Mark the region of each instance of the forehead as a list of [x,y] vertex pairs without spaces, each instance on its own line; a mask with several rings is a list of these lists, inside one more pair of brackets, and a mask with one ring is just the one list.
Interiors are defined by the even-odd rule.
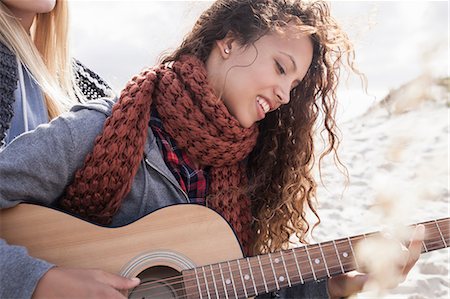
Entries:
[[289,56],[289,59],[293,60],[300,72],[300,76],[303,76],[306,72],[312,60],[313,52],[313,43],[309,35],[300,33],[291,29],[287,29],[282,32],[275,32],[267,34],[260,38],[259,42],[262,47],[262,50],[267,52],[270,55],[280,55]]

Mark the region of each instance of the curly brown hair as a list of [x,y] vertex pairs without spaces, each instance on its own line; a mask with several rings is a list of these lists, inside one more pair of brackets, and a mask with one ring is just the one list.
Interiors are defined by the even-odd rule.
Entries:
[[193,29],[185,38],[180,47],[162,60],[166,62],[179,59],[182,55],[191,54],[206,62],[216,41],[224,38],[231,31],[242,45],[250,45],[266,34],[283,31],[288,24],[298,27],[299,33],[309,35],[313,43],[313,59],[305,78],[290,94],[290,103],[269,114],[259,123],[260,135],[256,146],[248,159],[247,171],[251,183],[248,190],[252,200],[252,211],[254,219],[253,229],[255,233],[254,253],[272,252],[289,246],[289,237],[295,233],[301,242],[306,242],[305,237],[310,229],[306,214],[308,208],[315,214],[320,224],[320,219],[315,208],[316,182],[312,174],[316,159],[314,144],[315,123],[320,120],[328,140],[326,147],[319,157],[319,166],[324,156],[332,153],[338,165],[342,165],[337,154],[337,149],[340,143],[335,120],[336,104],[336,90],[343,66],[362,76],[354,66],[354,53],[353,46],[348,37],[331,15],[328,4],[324,1],[278,0],[218,0],[200,16]]

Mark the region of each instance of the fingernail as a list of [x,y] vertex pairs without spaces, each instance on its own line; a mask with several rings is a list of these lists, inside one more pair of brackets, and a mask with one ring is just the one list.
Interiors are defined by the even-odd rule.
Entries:
[[136,277],[130,279],[134,282],[140,283],[140,279]]

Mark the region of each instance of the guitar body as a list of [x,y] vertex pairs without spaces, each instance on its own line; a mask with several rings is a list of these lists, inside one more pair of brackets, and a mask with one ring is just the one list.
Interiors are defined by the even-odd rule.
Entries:
[[[0,211],[0,236],[10,244],[25,246],[31,256],[46,260],[59,266],[70,267],[95,268],[122,275],[129,278],[138,276],[145,281],[155,281],[178,275],[183,270],[224,261],[242,258],[242,251],[234,233],[226,221],[215,212],[203,206],[190,204],[170,206],[156,211],[124,227],[112,228],[101,227],[52,209],[30,204],[21,204],[16,207]],[[144,296],[140,293],[138,298],[149,297],[156,297],[150,292]],[[170,293],[174,295],[176,289],[172,285]],[[180,293],[172,297],[182,297]],[[153,292],[162,293],[161,289]],[[161,284],[162,289],[167,287]]]
[[[378,233],[373,233],[339,239],[251,257],[243,258],[242,251],[233,231],[225,220],[215,212],[203,206],[187,204],[169,206],[156,211],[126,226],[115,228],[109,228],[95,225],[59,211],[35,205],[22,204],[13,208],[0,210],[0,236],[10,244],[25,246],[31,255],[65,267],[95,268],[127,277],[141,277],[141,284],[130,292],[129,298],[246,298],[276,290],[284,287],[331,277],[357,269],[358,265],[353,249],[359,242],[368,238],[376,237]],[[450,243],[450,220],[449,217],[420,223],[425,227],[426,238],[422,241],[423,253],[448,247]]]

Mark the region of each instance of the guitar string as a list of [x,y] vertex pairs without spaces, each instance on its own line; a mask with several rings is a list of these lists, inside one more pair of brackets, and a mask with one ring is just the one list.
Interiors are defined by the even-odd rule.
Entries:
[[[216,293],[224,297],[225,293],[231,297],[233,297],[233,289],[223,288],[219,282],[219,288],[213,286],[210,280],[207,284],[214,290],[208,294],[207,290],[205,289],[206,283],[201,282],[200,286],[202,295],[206,298],[209,294],[209,297],[216,298]],[[256,284],[244,283],[241,288],[240,297],[244,297],[244,293],[242,293],[242,289],[245,288],[247,289],[251,296],[256,295],[254,292],[254,288],[258,289],[260,294],[265,293],[264,288],[263,288],[265,284],[260,280]],[[177,298],[183,298],[187,297],[191,295],[190,290],[191,292],[193,288],[195,294],[198,295],[198,286],[194,285],[190,287],[173,288],[175,292],[181,291],[186,292],[185,296],[177,296]],[[299,275],[296,274],[291,276],[293,280],[294,278],[298,281],[293,284],[299,284],[301,280]],[[171,294],[171,291],[166,291],[154,294],[151,294],[154,296],[166,294]],[[335,272],[331,271],[331,276],[343,273],[339,270]],[[268,285],[271,285],[271,289],[275,290],[275,286],[273,281]],[[325,270],[320,270],[315,273],[323,272],[323,276],[327,276]],[[134,293],[140,293],[146,290],[139,289]],[[184,280],[180,279],[177,284],[182,284]],[[281,287],[288,287],[287,283]],[[227,287],[231,288],[231,284]]]
[[[213,275],[215,280],[216,275],[207,269],[205,269],[209,271],[203,271],[201,272],[206,272],[204,273],[200,273],[200,279],[203,280],[201,276],[205,274],[206,273],[212,273],[210,274],[206,274],[207,277],[205,278],[207,279],[204,283],[200,283],[200,285],[206,286],[206,284],[210,285],[213,289],[217,290],[217,288],[212,286],[213,279]],[[197,278],[193,279],[184,279],[183,280],[183,275],[180,276],[171,278],[172,280],[177,279],[177,281],[167,285],[174,285],[179,284],[184,282],[185,284],[189,282],[191,282],[195,280],[197,283]],[[332,265],[331,267],[327,267],[330,273],[337,274],[338,274],[342,273],[341,269],[340,264],[335,264],[337,265]],[[311,277],[312,279],[311,275],[313,272],[317,274],[318,273],[322,272],[324,275],[322,276],[328,276],[324,274],[326,274],[327,273],[325,267],[324,269],[320,269],[311,271],[312,272],[306,272],[302,273],[302,278],[307,275]],[[151,289],[158,288],[161,286],[148,286],[143,288],[139,287],[139,291],[138,289],[137,292],[142,292],[150,290]],[[193,288],[197,289],[197,285],[194,285],[190,287],[182,287],[179,289],[175,289],[175,291],[186,290],[186,292],[189,288]],[[254,286],[253,283],[250,286],[249,290],[253,292],[253,286],[257,289],[263,286],[263,284],[255,285]],[[230,274],[234,276],[238,272],[240,272],[239,269],[233,269]],[[349,266],[349,263],[343,263],[342,265],[344,269],[344,271],[347,266]],[[300,276],[295,273],[293,277],[291,273],[291,275],[294,279],[296,278],[300,278]],[[242,271],[246,271],[250,269],[249,267],[244,267],[246,268],[241,268]],[[165,280],[161,280],[154,282],[149,282],[152,283],[160,283]],[[322,248],[331,247],[331,243],[330,246],[329,246],[326,244]],[[286,263],[290,268],[293,264]],[[242,286],[246,288],[247,288],[245,282]],[[442,244],[442,241],[436,240],[440,244]],[[290,260],[292,260],[292,257],[286,256]],[[310,267],[308,264],[308,261],[303,262],[308,265]],[[336,267],[337,271],[332,270]],[[145,283],[144,283],[140,285],[141,286],[147,284]],[[284,271],[280,271],[282,272],[286,273],[285,269]],[[353,263],[350,263],[351,266],[353,266]],[[220,270],[217,267],[216,271]],[[184,276],[186,278],[189,276],[185,275]],[[334,252],[336,251],[334,250],[330,250]],[[330,252],[327,252],[327,256],[328,254]],[[196,276],[194,275],[196,274],[192,275],[190,276]],[[208,284],[208,279],[209,277],[209,282]],[[272,282],[273,285],[273,281],[268,281]],[[246,262],[243,263],[247,264]],[[325,250],[324,253],[325,255]],[[295,264],[295,259],[294,262]]]
[[[158,280],[158,282],[166,282],[170,280],[172,278],[167,278],[169,279]],[[300,263],[304,263],[310,267],[309,264],[308,260],[304,260],[306,261],[300,261]],[[264,256],[266,255],[260,255],[261,259],[269,259]],[[305,247],[303,247],[294,248],[295,251],[296,250],[300,250],[304,248]],[[321,248],[325,248],[325,246],[329,247],[333,246],[331,243],[330,245],[326,245]],[[341,242],[344,243],[348,244],[348,240],[345,240]],[[293,264],[288,264],[288,266],[296,265],[295,264],[295,259]],[[222,263],[216,263],[211,265],[214,266]],[[286,252],[290,252],[290,251],[294,249],[289,249],[290,250],[286,250]],[[311,250],[316,250],[316,248],[312,248],[314,249],[308,249]],[[334,249],[330,249],[334,252],[336,251]],[[242,262],[246,265],[248,263],[246,262]],[[350,249],[349,246],[347,251],[351,250]],[[190,280],[196,280],[196,278],[192,279]],[[337,245],[339,244],[340,245],[337,241],[336,243]],[[277,254],[277,252],[276,252],[272,254]],[[249,269],[249,267],[244,268],[247,269]],[[195,276],[195,274],[190,275],[193,276]],[[238,270],[234,270],[237,272],[238,272]],[[316,244],[312,245],[313,246]],[[175,278],[177,277],[172,277]]]
[[[244,283],[241,287],[246,289],[253,294],[253,289],[255,288],[260,290],[259,294],[260,293],[265,293],[263,287],[264,285],[260,278],[255,280],[259,282],[254,284],[252,283]],[[213,290],[209,295],[214,297],[215,290],[223,296],[227,291],[227,295],[231,293],[232,295],[233,290],[226,288],[222,288],[222,284],[219,283],[219,288],[213,287],[211,281],[209,281],[208,284]],[[193,286],[187,287],[173,288],[174,292],[178,292],[181,290],[187,292],[194,290],[197,295],[198,291],[198,286],[194,285]],[[207,283],[203,282],[199,284],[203,295],[204,294],[206,299],[208,294],[205,288]],[[297,284],[301,282],[300,276],[297,274],[291,276],[291,280],[297,279],[297,281],[294,281],[294,284]],[[153,296],[159,295],[172,293],[169,291],[165,291],[160,293],[152,294]],[[330,269],[332,274],[331,276],[342,273],[338,267],[338,271],[334,272],[334,271]],[[139,293],[149,291],[145,289],[140,289],[135,291],[138,295]],[[327,276],[325,270],[319,270],[315,273],[323,273],[323,276]],[[272,282],[266,283],[272,286],[271,288],[275,289],[274,281],[270,281]],[[182,279],[179,279],[178,284],[184,283]],[[227,286],[231,288],[231,284]],[[281,286],[283,287],[287,286],[287,283],[285,286]]]
[[[353,242],[356,242],[360,240],[355,240],[356,238],[360,239],[364,239],[365,237],[370,236],[375,234],[379,234],[379,232],[373,232],[363,235],[361,235],[347,238],[343,238],[335,240],[336,245],[338,245],[344,243],[348,243],[349,238],[353,239]],[[437,235],[436,242],[440,243],[442,239],[439,233],[439,231],[434,231]],[[332,241],[327,241],[319,244],[322,244],[320,245],[328,246],[332,247]],[[433,219],[430,221],[422,223],[423,224],[430,224],[435,227]],[[436,221],[440,222],[448,221],[448,218],[444,218],[446,219],[441,219]],[[309,247],[317,245],[318,244],[311,244],[313,245],[308,245]],[[302,248],[304,247],[296,247],[298,248],[293,248],[295,249]],[[319,247],[314,247],[316,248],[311,248],[315,250]],[[444,229],[441,228],[441,231],[444,232]],[[433,238],[429,238],[430,241]],[[425,253],[428,250],[424,250]],[[447,228],[449,227],[445,227],[443,228]],[[445,234],[443,233],[443,235],[447,235]]]
[[[253,296],[253,288],[259,289],[261,293],[265,293],[262,288],[264,286],[262,282],[260,283],[255,283],[255,285],[251,284],[252,285],[248,286],[244,283],[241,288],[246,288]],[[211,285],[211,281],[207,284],[216,292],[212,293],[214,298],[214,293],[219,293],[222,295],[226,293],[227,291],[227,295],[233,291],[229,289],[223,289],[221,285],[220,289]],[[179,292],[181,290],[184,292],[188,292],[192,289],[194,289],[196,295],[199,287],[194,285],[195,286],[189,287],[182,287],[178,289],[174,288],[174,292]],[[205,299],[207,295],[208,295],[206,290],[205,289],[206,283],[201,283],[200,285],[202,294],[205,294]],[[136,291],[134,292],[136,293],[144,292],[147,290],[140,289]],[[294,276],[292,276],[293,279],[297,279],[301,277],[297,275]],[[167,291],[160,293],[161,295],[165,293],[168,294],[173,292]],[[326,276],[324,270],[316,271],[318,272],[323,272],[324,276]],[[333,273],[333,277],[335,274],[339,274],[342,272],[338,271],[335,273]],[[272,281],[272,287],[274,290],[275,284],[274,286]],[[180,279],[178,283],[184,282]],[[299,280],[294,284],[297,284],[301,281]],[[289,286],[287,285],[287,283],[286,285],[281,287]],[[158,293],[156,294],[152,294],[154,295],[158,295]],[[209,295],[211,296],[211,292]]]
[[[153,283],[160,283],[165,281],[169,282],[168,281],[176,279],[178,280],[183,277],[183,276],[177,276],[167,279],[163,280],[159,280],[155,282],[150,282]],[[337,264],[327,268],[332,271],[333,271],[332,268],[339,268],[341,264]],[[185,282],[189,282],[193,280],[197,280],[197,278],[194,279],[185,279],[184,280]],[[440,244],[442,244],[442,239],[436,239],[435,241]],[[210,276],[208,273],[208,277],[209,277],[211,281],[212,276],[213,278],[213,272],[212,274],[209,270],[206,272],[210,272],[211,274]],[[235,269],[234,271],[231,271],[231,275],[232,274],[239,271],[239,269]],[[304,275],[311,275],[312,271],[310,272],[305,272]],[[245,268],[241,268],[242,271],[242,269],[245,271],[251,269],[246,267]],[[348,266],[348,263],[344,263],[343,266]],[[185,278],[188,278],[189,276],[189,275],[184,275]],[[288,264],[289,267],[293,266],[291,265],[293,264]],[[338,271],[337,273],[342,273],[342,271]],[[306,263],[308,265],[307,261],[304,261],[304,263]],[[314,271],[316,274],[319,270],[318,271]],[[430,244],[427,240],[427,242],[430,246]],[[248,264],[244,262],[244,266],[246,264]],[[191,276],[195,276],[193,273]],[[146,283],[142,284],[141,285],[141,286],[145,284]],[[326,248],[326,246],[322,247],[325,248]],[[331,245],[327,247],[331,247]],[[319,271],[323,271],[325,270],[321,270]],[[299,262],[302,263],[302,261]],[[215,269],[218,270],[218,269],[219,268]],[[203,269],[202,272],[204,272]],[[316,247],[315,249],[317,249]],[[333,249],[332,251],[334,251]],[[290,259],[292,259],[291,257]],[[294,261],[295,263],[295,260]],[[309,267],[310,269],[310,266]]]
[[[205,289],[206,283],[202,283],[201,293],[201,297],[210,298],[217,298],[215,294],[219,294],[219,297],[225,295],[225,293],[231,297],[233,297],[233,290],[229,290],[225,288],[219,288],[221,289],[214,288],[215,292],[209,292]],[[177,295],[177,298],[186,298],[193,295],[187,292],[191,290],[190,289],[194,288],[194,293],[197,297],[198,293],[198,286],[191,286],[193,287],[174,289],[175,292],[184,291],[186,295],[180,296]],[[245,283],[241,286],[247,289],[252,293],[249,295],[254,296],[253,288],[253,284],[247,287]],[[259,284],[254,286],[257,289],[263,290],[259,294],[265,293],[264,289],[261,288],[265,285]],[[158,293],[152,295],[155,296],[166,294],[171,294],[171,292],[166,291]],[[239,292],[238,297],[244,297],[245,294],[243,292]],[[315,273],[322,272],[325,276],[325,270],[320,270]],[[300,278],[299,274],[292,277],[295,278]],[[180,284],[184,282],[181,279],[178,283]],[[340,271],[332,274],[338,274],[342,272]],[[273,287],[275,287],[274,282],[272,282]],[[288,285],[284,285],[281,287],[285,287]],[[442,241],[438,243],[443,244]],[[210,285],[211,287],[211,283],[207,283]],[[137,291],[140,292],[141,290]]]
[[[324,242],[327,244],[321,244],[323,249],[327,250],[331,247],[332,248],[328,251],[332,251],[334,256],[336,249],[335,251],[334,246],[332,243]],[[434,239],[435,243],[442,244],[442,240],[438,234],[436,238],[430,238],[426,240],[423,241],[426,241],[430,246],[430,241]],[[295,250],[300,250],[306,248],[304,247],[299,247],[292,249],[288,250],[284,250],[288,255],[290,251]],[[346,243],[346,246],[348,246],[348,240],[345,240],[336,242],[337,247],[343,243]],[[167,282],[171,280],[169,279],[174,279],[177,277],[173,277],[171,278],[164,279],[162,280],[157,281],[159,282]],[[308,259],[304,261],[300,261],[300,263],[306,263],[308,266],[310,268]],[[316,247],[308,250],[320,250]],[[349,245],[346,252],[348,253],[350,251],[350,247]],[[260,256],[263,260],[265,257],[265,255],[261,255]],[[337,267],[341,265],[338,263],[335,265]],[[212,264],[212,266],[217,265],[220,263],[215,263],[217,264]],[[287,264],[288,266],[292,266],[294,264]],[[309,245],[309,247],[316,245],[317,244],[312,244],[314,245]],[[343,250],[338,248],[338,252]],[[243,262],[245,266],[248,263],[244,262]],[[365,237],[360,237],[361,240]],[[276,252],[272,254],[276,254],[279,252]],[[196,274],[192,274],[193,277]],[[246,268],[244,269],[248,269],[250,268]],[[309,274],[312,273],[311,271]],[[294,262],[295,264],[295,259]]]

